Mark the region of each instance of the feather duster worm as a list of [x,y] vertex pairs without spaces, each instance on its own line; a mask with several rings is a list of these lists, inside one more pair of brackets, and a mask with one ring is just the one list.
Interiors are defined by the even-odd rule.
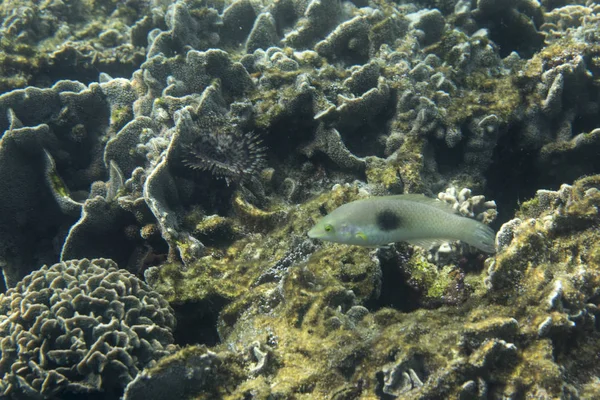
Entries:
[[209,131],[202,131],[195,141],[186,147],[185,151],[184,162],[190,168],[209,171],[217,177],[225,179],[228,185],[232,181],[240,183],[258,174],[265,164],[265,154],[266,150],[259,135],[252,132],[244,133],[234,127],[230,127],[226,129],[217,129],[213,128]]

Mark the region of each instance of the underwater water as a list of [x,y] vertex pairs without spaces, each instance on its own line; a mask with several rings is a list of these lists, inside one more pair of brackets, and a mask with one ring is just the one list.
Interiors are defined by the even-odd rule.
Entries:
[[0,400],[325,399],[329,400],[452,399],[600,399],[600,6],[593,1],[543,0],[177,0],[46,0],[0,0],[0,320]]

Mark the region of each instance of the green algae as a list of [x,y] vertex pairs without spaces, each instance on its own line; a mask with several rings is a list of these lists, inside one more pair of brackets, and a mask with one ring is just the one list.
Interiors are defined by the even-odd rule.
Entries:
[[[39,62],[36,58],[29,55],[30,51],[28,46],[24,55],[22,46],[18,49],[13,49],[14,53],[6,51],[0,51],[0,69],[2,72],[2,76],[0,76],[0,91],[5,92],[13,89],[27,86],[33,73],[40,68]],[[2,39],[0,46],[0,50],[11,45],[6,43],[6,39]]]
[[117,130],[124,126],[128,122],[132,119],[133,115],[133,111],[131,106],[124,106],[122,107],[114,107],[111,111],[110,120],[111,124],[111,128]]
[[[226,249],[208,247],[207,251],[208,255],[196,260],[184,270],[174,264],[167,268],[161,268],[158,280],[155,284],[156,290],[162,293],[172,302],[199,301],[215,295],[225,299],[235,299],[246,293],[263,273],[278,260],[284,259],[292,249],[290,238],[305,238],[306,233],[320,216],[319,208],[323,207],[330,210],[356,198],[358,193],[357,188],[339,188],[314,199],[301,208],[289,208],[284,210],[281,206],[274,206],[273,210],[262,210],[245,201],[239,194],[234,197],[233,203],[237,221],[227,221],[220,216],[207,220],[198,212],[187,215],[186,226],[194,227],[192,231],[198,233],[207,233],[218,225],[222,228],[226,225],[239,232],[241,226],[251,226],[254,233],[238,240],[234,240]],[[352,271],[349,266],[344,273],[351,281],[354,275],[360,275],[360,271]],[[330,248],[323,256],[323,260],[331,260],[326,256],[328,252],[345,251],[343,246],[337,250]],[[186,252],[186,244],[177,242],[181,252]],[[357,247],[357,251],[366,251]]]
[[417,249],[410,258],[405,268],[410,274],[409,280],[413,282],[420,289],[424,292],[427,298],[439,300],[445,295],[453,282],[452,274],[456,267],[450,265],[444,266],[441,268],[427,261],[426,255],[422,249]]
[[540,215],[544,211],[541,207],[540,202],[538,196],[528,200],[520,204],[519,210],[517,211],[516,216],[519,218],[533,218]]
[[61,197],[65,198],[70,196],[70,193],[66,185],[62,179],[56,172],[52,171],[49,174],[49,179],[51,183],[53,191]]
[[397,151],[397,156],[393,164],[398,168],[407,193],[423,193],[426,187],[423,176],[424,164],[424,152],[427,143],[425,139],[412,135],[408,135],[400,147]]
[[512,76],[504,76],[490,77],[486,72],[476,72],[469,74],[465,81],[465,88],[460,90],[459,94],[451,97],[452,100],[448,108],[448,124],[456,125],[474,116],[489,115],[494,114],[503,122],[509,121],[513,118],[514,110],[521,105],[521,93]]
[[374,157],[367,157],[366,168],[366,174],[367,182],[371,185],[381,185],[385,191],[395,193],[400,192],[403,186],[399,169],[396,165],[391,165],[382,159]]

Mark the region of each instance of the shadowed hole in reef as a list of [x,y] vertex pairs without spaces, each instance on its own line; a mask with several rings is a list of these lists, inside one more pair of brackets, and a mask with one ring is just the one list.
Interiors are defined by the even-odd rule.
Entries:
[[488,31],[488,37],[498,46],[500,57],[504,58],[514,51],[524,58],[529,58],[543,47],[544,43],[544,35],[536,30],[542,22],[542,11],[531,8],[527,10],[523,9],[518,11],[510,6],[498,6],[494,13],[482,13],[475,17],[475,21]]
[[388,105],[376,115],[370,116],[370,119],[363,121],[359,120],[345,121],[339,122],[337,129],[341,137],[344,144],[351,153],[359,157],[364,157],[374,155],[383,158],[386,144],[386,134],[389,130],[389,121],[394,115],[396,108],[396,102],[390,101]]
[[386,279],[382,279],[380,296],[375,299],[371,299],[366,302],[365,307],[374,312],[382,308],[389,307],[402,312],[410,312],[422,307],[420,300],[422,296],[419,291],[408,283],[408,276],[402,267],[408,260],[408,255],[398,251],[393,247],[389,249],[382,249],[378,250],[378,254],[382,275]]
[[449,148],[445,141],[437,139],[438,140],[431,140],[429,143],[433,152],[437,165],[438,171],[454,171],[461,167],[464,162],[464,157],[466,144],[465,140],[460,141],[456,146]]
[[33,75],[26,86],[50,87],[56,82],[62,80],[77,80],[87,85],[98,81],[98,76],[99,72],[103,72],[114,78],[123,78],[127,79],[139,68],[146,58],[141,52],[133,55],[131,62],[108,62],[104,63],[100,62],[92,62],[79,60],[78,50],[69,49],[61,53],[60,57],[54,57],[51,63],[46,60],[42,60],[39,69],[35,69],[30,71]]
[[599,147],[597,140],[593,139],[594,135],[589,135],[597,126],[597,118],[581,117],[576,117],[571,125],[572,137],[579,135],[578,145],[573,148],[573,142],[566,142],[556,141],[545,147],[541,152],[538,170],[540,175],[539,182],[541,188],[557,188],[564,183],[569,184],[581,177],[587,175],[592,175],[600,173],[600,157],[598,157]]
[[220,339],[217,330],[217,319],[220,311],[230,302],[222,297],[214,296],[205,300],[197,302],[189,302],[182,304],[172,304],[177,321],[177,325],[174,334],[175,343],[181,346],[195,344],[203,344],[209,346],[213,346],[219,343]]
[[533,198],[538,188],[538,178],[534,163],[537,156],[537,151],[532,149],[526,149],[517,142],[519,131],[513,128],[500,138],[492,156],[492,161],[485,175],[487,179],[486,199],[494,200],[497,204],[498,216],[491,227],[496,230],[503,224],[514,217],[515,211],[519,208],[519,204]]
[[312,100],[309,96],[296,101],[295,100],[294,107],[286,112],[282,111],[279,116],[272,118],[268,132],[256,126],[253,130],[260,135],[266,150],[266,159],[269,166],[274,167],[282,163],[284,164],[290,161],[290,155],[298,155],[298,149],[303,147],[309,141],[311,141],[319,124],[313,118],[314,114]]

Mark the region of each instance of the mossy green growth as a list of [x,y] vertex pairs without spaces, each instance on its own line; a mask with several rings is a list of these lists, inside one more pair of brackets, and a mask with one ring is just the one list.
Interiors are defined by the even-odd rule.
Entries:
[[456,46],[467,42],[470,38],[463,32],[456,29],[446,29],[442,35],[439,41],[427,47],[427,52],[434,54],[446,62],[453,64],[457,62],[457,54],[452,50]]
[[566,208],[566,216],[587,221],[591,224],[597,224],[600,219],[599,211],[600,201],[600,175],[592,175],[577,180],[573,185],[573,198]]
[[385,191],[400,193],[403,187],[403,185],[398,168],[397,166],[388,164],[384,159],[373,157],[367,157],[366,168],[366,174],[368,185],[381,185]]
[[452,274],[456,269],[456,266],[448,265],[441,268],[427,261],[426,255],[421,248],[417,248],[414,252],[407,263],[405,268],[410,274],[409,280],[412,282],[424,292],[427,298],[435,300],[441,300],[448,290],[450,286],[454,281]]
[[259,293],[255,291],[249,292],[226,307],[221,314],[220,333],[226,340],[218,349],[244,351],[259,339],[271,337],[277,344],[273,351],[277,363],[267,374],[248,380],[240,385],[227,399],[234,399],[251,388],[258,398],[275,397],[309,399],[325,399],[343,380],[341,371],[333,366],[343,362],[344,357],[352,357],[353,350],[357,350],[361,358],[369,333],[368,325],[357,329],[345,314],[355,304],[366,301],[377,290],[378,274],[378,265],[369,255],[370,249],[330,244],[311,256],[307,261],[293,265],[279,285],[270,284],[260,285],[266,289]]
[[[254,233],[242,237],[233,237],[233,241],[224,249],[220,243],[206,249],[206,255],[189,264],[186,269],[174,264],[160,268],[154,287],[170,301],[178,303],[203,300],[215,296],[229,300],[234,300],[253,288],[259,278],[278,262],[282,262],[293,253],[295,244],[307,238],[306,233],[321,216],[320,209],[324,208],[330,211],[358,197],[358,188],[354,186],[338,186],[337,188],[314,199],[299,207],[277,206],[272,210],[262,210],[247,202],[239,195],[234,196],[235,217],[229,222],[219,218],[207,219],[198,214],[191,213],[185,223],[188,227],[195,220],[196,228],[206,232],[211,221],[222,227],[226,224],[240,233],[244,227],[251,227]],[[340,254],[336,259],[336,273],[342,274],[344,278],[352,281],[362,274],[360,268],[354,269],[354,264],[364,265],[362,261],[344,261]],[[180,252],[184,253],[188,250],[186,242],[180,241],[176,243]],[[335,250],[340,253],[346,250],[346,245]],[[348,283],[352,287],[361,292],[353,283]]]
[[424,168],[424,152],[426,144],[426,139],[414,135],[407,135],[400,148],[396,151],[397,155],[393,165],[397,167],[400,173],[401,179],[404,184],[405,192],[410,193],[423,193],[426,188],[422,173]]
[[124,126],[128,122],[132,119],[133,115],[133,111],[131,106],[124,106],[122,107],[115,107],[111,110],[110,121],[111,125],[115,125],[120,128]]
[[[549,44],[536,53],[525,65],[521,73],[521,80],[530,88],[528,92],[523,93],[529,103],[538,105],[543,99],[543,92],[534,90],[536,83],[540,81],[542,74],[547,71],[558,66],[571,63],[579,57],[591,61],[600,56],[600,45],[593,43],[589,43],[576,39],[572,35],[568,34],[563,37]],[[595,83],[598,84],[598,76],[594,75]]]
[[467,42],[474,48],[485,48],[490,42],[483,37],[474,39],[457,30],[447,30],[438,43],[429,47],[427,51],[435,54],[447,63],[436,69],[452,79],[458,86],[457,92],[451,95],[451,102],[448,108],[446,125],[457,126],[474,117],[494,114],[503,122],[509,122],[514,114],[514,110],[522,104],[522,94],[512,74],[502,74],[491,70],[487,67],[480,67],[465,74],[463,68],[451,68],[450,66],[458,64],[463,53],[455,50],[456,46]]
[[35,55],[30,55],[29,47],[25,50],[17,47],[5,38],[0,40],[0,92],[6,92],[18,88],[27,86],[36,70],[40,68],[41,62],[40,58]]
[[475,71],[466,78],[464,88],[460,88],[460,94],[451,97],[452,100],[448,108],[448,123],[452,125],[456,125],[469,119],[474,116],[482,116],[494,114],[503,122],[509,121],[512,117],[515,109],[521,105],[521,94],[519,89],[516,85],[513,77],[509,75],[493,76],[490,77],[488,73],[484,71],[479,72]]
[[[531,289],[547,285],[557,278],[561,281],[563,296],[573,296],[578,298],[577,302],[582,302],[585,295],[581,288],[576,290],[569,282],[576,280],[580,284],[585,281],[600,283],[600,264],[596,262],[597,245],[600,241],[600,232],[598,228],[600,217],[598,210],[600,203],[600,175],[595,175],[578,180],[573,185],[565,205],[553,204],[548,208],[539,207],[539,200],[534,199],[527,202],[522,207],[521,215],[529,219],[519,227],[508,249],[497,256],[490,268],[490,282],[494,288],[497,296],[510,297],[514,290],[525,282],[532,287],[525,287],[526,292],[535,292]],[[579,274],[583,276],[576,278],[572,276]],[[586,267],[581,270],[577,269],[582,265]]]
[[[163,265],[157,289],[167,295],[171,301],[195,301],[220,296],[228,300],[219,317],[218,329],[222,342],[212,349],[221,361],[220,370],[232,379],[223,382],[216,378],[198,391],[197,398],[206,399],[205,393],[215,393],[214,381],[219,387],[219,398],[230,400],[243,398],[248,393],[257,398],[331,399],[333,394],[352,399],[378,399],[382,393],[402,399],[451,398],[471,398],[474,391],[487,391],[488,397],[534,398],[541,393],[558,398],[577,389],[593,394],[593,377],[600,375],[597,357],[600,347],[600,338],[593,317],[600,280],[600,247],[599,218],[592,210],[600,205],[595,189],[600,187],[600,178],[595,176],[576,181],[566,206],[541,211],[534,221],[517,229],[512,244],[488,261],[487,268],[470,273],[464,281],[475,288],[468,300],[458,305],[401,312],[377,303],[381,280],[377,254],[373,249],[328,243],[304,253],[295,245],[321,215],[359,197],[358,187],[339,185],[329,192],[297,207],[288,209],[285,220],[269,230],[237,240],[219,254],[203,258],[186,271],[175,265]],[[410,258],[401,262],[413,282],[421,283],[426,298],[440,298],[450,286],[455,269],[451,265],[438,269],[426,261],[424,252],[418,248]],[[405,391],[393,384],[392,376],[408,376],[411,380]],[[277,280],[266,272],[283,262],[285,266]],[[557,226],[547,223],[550,217],[580,222]],[[577,373],[581,368],[591,372],[585,376]]]
[[[0,40],[0,91],[5,92],[32,84],[41,85],[50,85],[49,76],[57,75],[67,79],[81,79],[80,73],[85,71],[84,76],[91,70],[100,71],[129,69],[134,70],[139,66],[145,57],[145,49],[118,42],[112,47],[104,49],[101,38],[105,32],[117,32],[123,37],[128,36],[129,29],[142,15],[151,15],[149,4],[140,3],[135,7],[135,14],[127,2],[111,0],[109,1],[79,1],[70,8],[69,13],[57,17],[61,12],[46,4],[32,6],[30,1],[13,1],[3,9],[3,16],[10,15],[11,10],[21,8],[33,10],[32,21],[17,23],[10,29],[5,29]],[[69,26],[66,30],[58,29],[62,23]],[[15,22],[23,17],[15,15]],[[60,24],[56,18],[61,18]]]
[[544,211],[540,204],[539,197],[535,197],[522,203],[521,204],[516,214],[517,217],[523,219],[531,218],[535,218],[535,216],[538,216]]
[[[384,308],[374,313],[366,313],[362,318],[354,319],[353,299],[323,269],[311,268],[310,260],[307,265],[293,267],[283,286],[268,293],[266,298],[273,299],[267,312],[264,308],[265,301],[255,300],[234,318],[230,319],[229,306],[222,313],[223,320],[236,321],[236,325],[221,331],[224,341],[216,350],[243,352],[260,338],[270,338],[276,345],[273,349],[273,356],[278,362],[269,372],[243,381],[226,399],[235,399],[250,388],[260,398],[330,399],[332,393],[351,393],[354,398],[376,399],[381,389],[376,377],[393,372],[414,374],[425,386],[413,386],[401,399],[459,398],[465,380],[474,379],[485,371],[499,377],[508,377],[516,360],[512,351],[503,351],[502,340],[515,340],[519,325],[510,316],[510,311],[490,304],[486,299],[479,299],[468,306],[423,310],[406,313]],[[528,372],[529,359],[523,361],[523,371]],[[513,382],[517,385],[521,378],[513,377]],[[387,390],[400,390],[391,385]]]
[[590,46],[586,43],[574,40],[571,36],[566,36],[558,40],[543,48],[533,56],[526,65],[523,71],[524,77],[538,79],[542,73],[552,68],[571,61],[579,55],[584,55],[592,57],[598,54],[599,46]]
[[254,121],[257,128],[262,129],[267,129],[280,119],[285,116],[287,111],[285,105],[297,98],[298,95],[294,88],[292,80],[285,85],[281,84],[277,89],[262,91],[256,91],[250,94],[250,100],[254,105],[256,109],[256,117]]

